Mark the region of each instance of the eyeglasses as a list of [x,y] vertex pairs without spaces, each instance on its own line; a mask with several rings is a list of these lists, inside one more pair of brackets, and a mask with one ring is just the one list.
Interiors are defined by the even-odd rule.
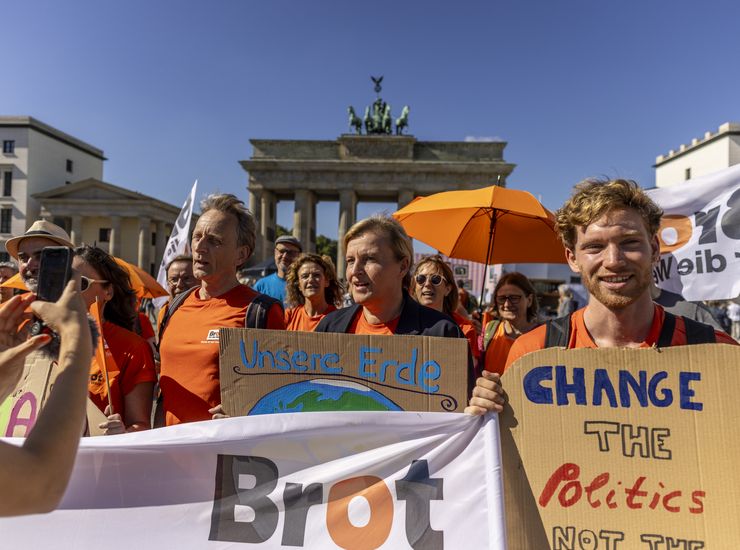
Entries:
[[[428,277],[430,282],[434,286],[439,286],[443,281],[446,282],[446,279],[442,276],[438,274],[434,274]],[[418,274],[415,278],[416,283],[421,286],[425,284],[427,280],[427,276],[423,274]]]
[[108,283],[108,280],[102,280],[92,279],[85,276],[80,276],[81,281],[80,284],[80,288],[82,292],[86,291],[93,283]]
[[300,254],[300,251],[291,249],[283,248],[275,248],[275,250],[279,256],[294,256]]
[[520,301],[523,296],[521,295],[500,295],[495,298],[497,304],[501,306],[505,304],[507,300],[514,306],[518,305]]

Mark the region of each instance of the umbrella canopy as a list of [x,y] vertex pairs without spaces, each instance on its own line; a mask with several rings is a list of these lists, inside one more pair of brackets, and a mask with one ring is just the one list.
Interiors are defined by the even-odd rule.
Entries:
[[0,285],[0,287],[12,288],[26,291],[28,290],[23,281],[19,273],[16,273],[7,280]]
[[141,299],[148,298],[155,298],[164,296],[168,296],[168,292],[148,273],[137,266],[117,257],[112,257],[116,262],[128,272],[132,288],[136,293],[137,297]]
[[554,215],[548,210],[532,195],[525,191],[509,189],[498,186],[491,186],[482,189],[444,192],[425,197],[419,197],[393,215],[403,226],[410,236],[436,249],[450,257],[464,259],[486,264],[519,263],[566,263],[564,248],[554,229]]

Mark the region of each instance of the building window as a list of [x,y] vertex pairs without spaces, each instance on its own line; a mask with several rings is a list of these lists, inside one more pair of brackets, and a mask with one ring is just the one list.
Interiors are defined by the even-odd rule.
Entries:
[[152,246],[156,246],[156,240],[157,236],[156,232],[152,232],[151,235],[151,244]]
[[67,159],[66,162],[66,170],[68,173],[72,173],[73,171],[73,161],[69,159]]
[[102,243],[106,243],[110,242],[111,228],[100,228],[99,230],[99,234],[98,241]]
[[12,208],[2,208],[0,211],[0,233],[11,233]]
[[3,143],[3,153],[6,154],[14,154],[15,142],[14,140],[4,140]]
[[685,180],[690,180],[691,178],[691,169],[690,167],[685,169]]
[[12,196],[12,171],[7,171],[3,173],[3,196],[8,197]]

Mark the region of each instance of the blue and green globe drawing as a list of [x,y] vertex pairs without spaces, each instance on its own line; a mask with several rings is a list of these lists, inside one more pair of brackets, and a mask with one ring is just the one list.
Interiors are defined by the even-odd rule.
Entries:
[[385,396],[376,391],[358,383],[343,380],[313,379],[283,386],[262,397],[247,414],[251,415],[296,412],[342,411],[399,411],[404,410]]

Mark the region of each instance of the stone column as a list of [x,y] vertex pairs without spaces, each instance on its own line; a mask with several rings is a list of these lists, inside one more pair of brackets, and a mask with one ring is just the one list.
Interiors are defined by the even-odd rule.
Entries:
[[263,189],[261,197],[260,232],[260,239],[262,243],[262,255],[259,260],[260,261],[267,259],[272,248],[276,235],[276,199],[274,193]]
[[151,219],[148,217],[140,217],[139,220],[138,257],[138,266],[148,273],[150,272],[151,231]]
[[251,252],[253,260],[258,261],[263,257],[263,245],[261,235],[261,190],[252,187],[248,187],[248,196],[249,194],[248,208],[254,217],[256,230],[255,247]]
[[166,245],[166,241],[168,237],[166,233],[166,226],[164,221],[158,220],[156,223],[156,232],[155,255],[155,265],[158,267],[161,263],[164,254],[164,250]]
[[295,190],[294,203],[294,217],[293,234],[301,243],[304,252],[315,252],[316,225],[315,221],[316,197],[312,191],[304,189]]
[[119,256],[121,252],[121,216],[110,216],[111,230],[109,246],[109,253],[114,256]]
[[414,199],[414,191],[406,189],[400,189],[398,192],[397,209],[401,209],[408,204]]
[[82,216],[78,215],[73,215],[71,218],[71,226],[70,237],[73,244],[80,247],[82,240]]
[[357,196],[354,190],[349,189],[340,191],[339,202],[338,248],[337,257],[337,276],[341,279],[345,279],[345,251],[343,242],[346,233],[356,220]]

